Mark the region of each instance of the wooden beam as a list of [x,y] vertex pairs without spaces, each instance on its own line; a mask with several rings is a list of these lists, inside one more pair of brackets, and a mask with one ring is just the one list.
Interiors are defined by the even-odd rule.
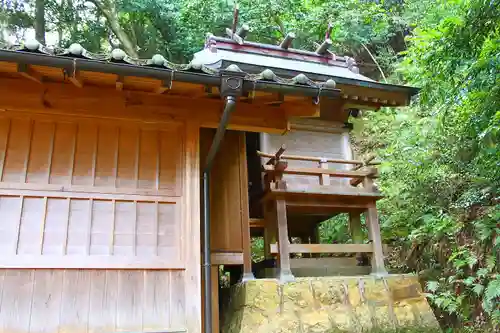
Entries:
[[123,91],[124,85],[124,77],[120,75],[119,77],[118,75],[115,83],[115,86],[117,91]]
[[43,84],[43,76],[37,72],[32,69],[29,65],[23,63],[19,63],[17,69],[18,73],[22,76],[30,80],[39,84]]
[[[324,175],[328,175],[333,177],[350,178],[363,178],[367,176],[371,176],[371,173],[367,171],[349,171],[335,170],[315,168],[288,168],[282,171],[284,174],[301,175],[319,176]],[[262,169],[266,172],[274,172],[274,166],[264,165]]]
[[[378,170],[375,168],[366,168],[366,170],[368,173],[367,177],[370,178],[377,178],[378,174]],[[364,181],[364,178],[356,178],[350,180],[350,185],[354,187],[358,186],[358,185]]]
[[[265,200],[271,198],[287,195],[303,198],[308,195],[312,198],[316,196],[327,196],[350,197],[365,198],[368,200],[376,200],[384,196],[380,193],[367,190],[364,188],[341,187],[314,185],[294,185],[284,190],[272,188],[263,198]],[[330,203],[330,201],[324,203]]]
[[265,226],[265,219],[254,218],[250,218],[249,221],[250,228],[264,228]]
[[[220,120],[221,100],[204,97],[193,98],[173,96],[169,94],[157,94],[133,91],[128,91],[124,94],[113,87],[98,87],[87,85],[81,89],[67,84],[44,82],[43,86],[19,79],[5,78],[0,78],[0,104],[2,108],[14,111],[30,112],[97,118],[146,121],[152,123],[165,123],[175,121],[195,121],[202,127],[217,128]],[[228,129],[243,131],[260,132],[281,134],[287,127],[285,109],[262,105],[258,106],[244,103],[239,103],[229,122]],[[39,97],[43,93],[43,100]]]
[[[358,160],[352,160],[336,159],[316,157],[305,156],[295,155],[281,155],[280,159],[287,160],[297,160],[304,161],[319,162],[324,161],[328,163],[347,164],[351,164],[363,166],[364,165],[378,165],[382,163],[377,161],[373,162],[372,160],[368,161]],[[273,158],[274,154],[265,153],[257,150],[257,154],[262,157]]]
[[[373,253],[373,248],[372,244],[289,244],[289,252],[292,253],[359,253],[357,252],[366,253]],[[271,244],[271,254],[278,254],[278,249],[277,244]]]
[[4,256],[0,256],[0,268],[15,269],[152,269],[165,270],[163,269],[178,270],[184,270],[186,264],[181,260],[174,258],[176,255],[157,257],[147,257],[96,255],[89,256],[83,255],[8,255]]
[[243,253],[239,252],[216,252],[211,254],[211,257],[212,265],[243,265]]

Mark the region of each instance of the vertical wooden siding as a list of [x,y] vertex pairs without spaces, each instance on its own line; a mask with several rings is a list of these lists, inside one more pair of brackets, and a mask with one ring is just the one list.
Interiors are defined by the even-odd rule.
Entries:
[[0,274],[1,307],[0,316],[0,332],[80,332],[161,331],[166,332],[185,329],[184,277],[182,271],[152,270],[47,270],[29,269],[23,270],[1,269]]
[[[248,219],[248,215],[242,213],[248,210],[248,197],[243,200],[242,195],[248,196],[247,190],[247,186],[244,187],[247,191],[240,191],[243,186],[241,182],[242,178],[247,179],[246,175],[242,176],[241,172],[246,172],[246,163],[244,145],[244,132],[232,131],[227,131],[215,158],[211,173],[210,181],[211,240],[212,251],[222,251],[243,252],[242,231],[242,225],[244,216]],[[207,155],[213,136],[213,131],[204,128],[201,132],[201,154],[202,158]]]
[[[182,123],[152,124],[98,120],[94,119],[32,116],[27,118],[4,112],[0,117],[0,266],[0,314],[0,332],[90,332],[182,330],[189,326],[197,333],[199,325],[190,325],[190,321],[199,322],[199,307],[196,302],[186,302],[188,285],[195,284],[200,275],[184,257],[185,218],[183,180],[185,176],[185,128]],[[185,309],[189,305],[193,314]]]

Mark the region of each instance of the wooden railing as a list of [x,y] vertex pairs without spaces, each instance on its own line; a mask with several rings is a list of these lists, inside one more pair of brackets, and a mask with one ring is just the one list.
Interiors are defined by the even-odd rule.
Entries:
[[[258,151],[257,154],[261,157],[270,159],[261,167],[264,174],[265,190],[271,192],[269,198],[275,202],[264,209],[267,213],[266,224],[270,216],[275,216],[278,235],[276,244],[271,244],[273,226],[268,229],[264,224],[267,254],[279,254],[280,278],[286,280],[293,277],[290,268],[290,253],[373,253],[372,260],[372,274],[386,274],[384,263],[383,247],[380,235],[380,229],[375,202],[379,193],[374,186],[373,179],[377,177],[377,170],[374,166],[380,164],[371,156],[365,160],[349,160],[293,155],[284,155],[285,149],[283,145],[274,155]],[[291,244],[288,235],[287,208],[297,208],[300,203],[302,208],[313,210],[317,209],[317,205],[323,205],[330,212],[335,212],[348,208],[350,228],[355,244]],[[287,189],[287,182],[283,175],[295,175],[317,177],[319,181],[319,186],[312,184],[303,190],[298,190],[290,185],[290,189]],[[344,178],[350,178],[349,184],[355,187],[362,183],[364,187],[362,191],[346,189],[339,190],[331,186],[331,177]],[[370,244],[363,244],[360,213],[365,213],[366,222],[369,232]],[[294,160],[318,163],[316,167],[288,167],[288,160]],[[352,170],[339,170],[329,169],[329,163],[353,165]],[[355,202],[347,203],[334,197],[339,195],[355,196],[360,199]],[[324,200],[323,194],[331,196],[333,200]],[[289,192],[290,196],[282,195]],[[311,193],[316,196],[308,197]],[[321,200],[317,195],[321,194]]]
[[[292,253],[373,253],[373,248],[372,244],[289,244],[289,252]],[[271,244],[271,254],[278,254],[278,248],[277,244]]]
[[[277,188],[286,188],[286,184],[283,180],[283,175],[289,174],[290,175],[317,176],[319,180],[319,185],[330,186],[330,177],[343,178],[350,178],[350,184],[355,187],[362,183],[367,187],[371,187],[372,183],[372,179],[378,177],[377,169],[372,167],[381,163],[377,161],[372,161],[376,158],[372,155],[365,160],[350,160],[326,158],[294,155],[284,155],[286,147],[282,146],[274,155],[272,154],[256,151],[259,157],[270,158],[262,168],[266,175],[266,186],[270,186],[270,183],[274,183]],[[294,160],[312,162],[318,162],[318,168],[304,168],[288,167],[288,160]],[[329,169],[329,163],[336,164],[345,164],[355,166],[350,170],[339,170]]]

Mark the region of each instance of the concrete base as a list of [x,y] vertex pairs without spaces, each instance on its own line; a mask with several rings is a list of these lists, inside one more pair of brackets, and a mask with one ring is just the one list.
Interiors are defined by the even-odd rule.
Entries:
[[253,280],[233,287],[230,304],[225,315],[226,319],[222,329],[223,333],[290,333],[300,332],[307,333],[366,332],[375,329],[414,328],[428,328],[430,332],[438,329],[438,324],[415,276],[405,275],[390,275],[379,279],[370,276],[354,277],[334,277],[296,278],[295,282],[282,283],[274,279]]

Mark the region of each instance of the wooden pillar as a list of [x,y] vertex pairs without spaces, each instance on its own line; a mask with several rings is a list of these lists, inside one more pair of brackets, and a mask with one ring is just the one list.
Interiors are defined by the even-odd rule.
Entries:
[[[375,202],[366,210],[365,215],[366,224],[368,228],[371,241],[373,246],[372,265],[372,275],[382,276],[388,274],[384,264],[384,255],[383,250],[379,223],[377,210]],[[373,190],[374,188],[373,179],[369,177],[365,177],[363,181],[363,187],[368,190]]]
[[281,282],[293,281],[294,277],[291,271],[290,264],[290,254],[288,232],[287,220],[286,211],[286,204],[285,200],[278,198],[276,201],[276,214],[278,229],[278,236],[279,268],[279,278]]
[[[310,244],[320,244],[319,225],[316,221],[314,221],[310,229]],[[317,253],[312,253],[308,255],[311,258],[319,258],[321,254]]]
[[214,333],[219,332],[219,266],[211,266],[212,294],[212,330]]
[[265,259],[272,259],[272,255],[271,253],[270,246],[276,242],[276,216],[274,207],[270,204],[274,204],[271,202],[266,202],[263,204],[264,222],[264,253]]
[[[214,265],[210,267],[211,272],[212,290],[211,294],[212,312],[212,330],[214,333],[218,333],[220,329],[219,328],[219,269],[219,265]],[[203,305],[201,310],[202,316],[202,325],[204,325],[204,312],[205,310]],[[204,284],[202,282],[201,288],[203,294],[204,290]]]
[[245,134],[240,132],[238,136],[239,140],[239,155],[240,193],[241,217],[242,235],[243,257],[243,269],[242,282],[255,279],[252,270],[251,242],[249,209],[248,188],[248,179],[247,168],[246,149]]
[[366,210],[365,215],[366,222],[372,242],[373,247],[372,264],[372,275],[383,276],[388,274],[384,264],[384,256],[381,237],[380,228],[378,217],[377,209],[374,203],[373,206]]
[[[351,236],[353,243],[358,244],[363,244],[363,235],[361,221],[361,212],[357,211],[349,212],[349,228]],[[356,253],[356,258],[358,261],[358,265],[364,266],[368,265],[368,259],[366,253]]]
[[363,235],[361,223],[361,217],[360,212],[349,212],[349,228],[353,242],[353,243],[358,244],[364,243],[363,242]]

